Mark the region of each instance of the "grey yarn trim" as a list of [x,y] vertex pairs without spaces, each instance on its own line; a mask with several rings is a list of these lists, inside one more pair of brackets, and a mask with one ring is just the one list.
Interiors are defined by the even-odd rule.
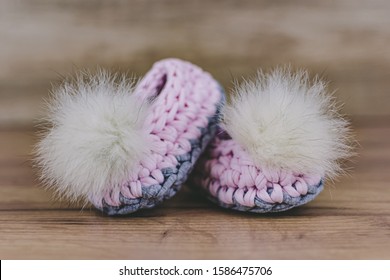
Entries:
[[126,198],[120,193],[119,199],[122,204],[119,206],[114,206],[108,205],[103,199],[103,208],[100,210],[109,215],[124,215],[132,213],[141,209],[151,208],[170,198],[175,195],[177,191],[181,188],[182,184],[187,180],[188,176],[193,169],[196,162],[209,143],[215,135],[217,129],[217,125],[219,121],[220,113],[225,101],[224,89],[220,88],[222,95],[221,100],[218,104],[216,114],[213,116],[208,118],[209,122],[207,127],[199,128],[201,131],[201,137],[198,139],[194,139],[190,140],[191,150],[189,153],[182,155],[176,157],[178,164],[175,168],[166,168],[161,170],[164,177],[164,183],[150,186],[142,186],[142,197],[138,198]]
[[[255,201],[256,206],[252,207],[244,206],[239,203],[233,198],[234,204],[227,204],[220,201],[215,197],[208,195],[208,198],[215,203],[222,207],[240,211],[248,212],[261,213],[276,212],[280,212],[285,211],[290,209],[307,203],[313,200],[324,188],[323,183],[322,179],[319,184],[314,186],[309,186],[307,194],[302,196],[296,197],[292,197],[285,192],[283,192],[283,203],[269,203],[262,200],[256,196]],[[269,189],[269,194],[273,190]]]

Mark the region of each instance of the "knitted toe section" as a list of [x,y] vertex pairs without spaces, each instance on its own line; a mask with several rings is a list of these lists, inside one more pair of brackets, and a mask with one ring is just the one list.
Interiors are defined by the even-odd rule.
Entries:
[[217,115],[209,119],[209,123],[207,127],[203,129],[202,137],[191,140],[191,150],[189,153],[182,155],[176,157],[178,162],[177,166],[162,169],[161,172],[164,178],[161,184],[157,184],[149,186],[141,186],[141,197],[129,198],[129,194],[124,192],[119,194],[119,198],[121,203],[117,206],[112,206],[104,201],[104,204],[102,210],[109,215],[123,215],[131,213],[144,208],[151,208],[172,197],[179,191],[182,185],[187,179],[199,157],[205,149],[210,141],[215,135],[217,127],[218,119]]
[[323,179],[320,175],[296,174],[282,170],[270,170],[262,169],[255,165],[249,154],[228,135],[222,129],[218,129],[217,135],[209,146],[196,167],[191,180],[192,185],[197,186],[201,186],[206,192],[211,200],[223,207],[241,211],[246,211],[262,213],[284,211],[306,203],[314,199],[323,190]]
[[219,84],[208,74],[195,65],[176,59],[168,59],[156,63],[151,70],[137,86],[136,92],[141,98],[152,99],[152,112],[147,118],[145,124],[153,147],[150,154],[143,159],[128,179],[118,188],[108,188],[102,197],[92,199],[96,207],[111,215],[121,215],[131,213],[140,209],[152,207],[171,197],[180,189],[181,185],[187,178],[197,160],[215,134],[220,108],[224,102],[224,94]]

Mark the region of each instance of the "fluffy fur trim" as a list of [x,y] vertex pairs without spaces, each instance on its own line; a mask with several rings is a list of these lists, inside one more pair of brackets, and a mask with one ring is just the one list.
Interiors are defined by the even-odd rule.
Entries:
[[338,114],[338,109],[332,96],[327,91],[325,83],[317,78],[311,82],[306,71],[299,71],[293,74],[289,68],[280,69],[280,67],[267,75],[259,71],[257,77],[254,81],[246,81],[241,85],[235,87],[235,93],[232,98],[232,102],[223,109],[223,126],[233,139],[246,149],[258,166],[275,170],[283,169],[300,174],[318,174],[332,178],[342,171],[340,162],[351,154],[349,123]]
[[83,200],[96,195],[101,195],[106,187],[114,187],[123,182],[129,175],[132,168],[150,151],[150,144],[146,134],[142,128],[150,105],[143,102],[133,94],[133,84],[124,78],[119,78],[104,71],[100,71],[96,74],[84,73],[79,74],[75,80],[65,82],[53,92],[51,100],[48,104],[47,129],[36,148],[37,162],[42,171],[42,179],[60,195],[75,200]]

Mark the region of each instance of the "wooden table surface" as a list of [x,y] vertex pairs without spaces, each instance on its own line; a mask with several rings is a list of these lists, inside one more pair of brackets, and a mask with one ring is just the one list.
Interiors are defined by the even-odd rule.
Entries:
[[316,200],[300,208],[279,214],[259,215],[235,212],[218,208],[199,195],[185,188],[175,197],[157,208],[140,212],[130,216],[115,218],[105,216],[90,208],[71,207],[51,200],[50,195],[39,186],[31,166],[29,154],[35,138],[33,129],[0,130],[0,258],[40,258],[147,259],[183,258],[188,259],[247,259],[251,258],[292,259],[343,259],[390,258],[390,194],[389,189],[390,171],[390,123],[375,121],[375,125],[367,121],[356,128],[362,149],[353,170],[350,175],[333,184],[329,184]]
[[[0,0],[0,259],[75,259],[150,259],[176,258],[197,259],[303,259],[390,259],[390,47],[390,0],[346,0],[332,1],[310,0],[274,1],[264,0],[216,1],[144,0],[140,1],[60,0]],[[142,75],[150,68],[153,62],[166,57],[177,57],[191,61],[208,71],[229,91],[232,79],[255,74],[257,67],[268,68],[290,63],[294,68],[304,67],[330,81],[329,88],[344,105],[343,112],[350,117],[360,145],[349,175],[327,185],[318,198],[305,206],[284,213],[265,215],[256,215],[223,210],[186,188],[171,200],[154,209],[119,218],[106,217],[95,210],[52,200],[51,195],[40,186],[31,163],[31,149],[37,140],[33,125],[42,114],[42,99],[47,97],[51,84],[79,68],[93,68],[97,66]]]

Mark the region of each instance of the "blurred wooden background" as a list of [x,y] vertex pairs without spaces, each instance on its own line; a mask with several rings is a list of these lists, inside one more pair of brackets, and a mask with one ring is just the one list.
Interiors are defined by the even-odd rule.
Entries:
[[[317,1],[305,0],[283,1],[270,0],[210,1],[152,0],[142,1],[104,0],[0,0],[0,258],[257,258],[390,258],[390,195],[389,190],[390,142],[390,2],[385,0],[359,0]],[[59,81],[63,75],[72,74],[75,69],[101,66],[122,72],[144,74],[155,61],[167,57],[177,57],[191,61],[208,71],[229,90],[232,79],[254,74],[258,66],[266,69],[288,63],[295,67],[304,67],[330,81],[330,88],[344,105],[344,113],[351,117],[358,139],[362,146],[350,177],[345,177],[333,187],[329,186],[317,200],[297,210],[274,216],[258,216],[239,214],[221,210],[199,197],[187,191],[160,207],[125,219],[111,219],[89,210],[83,211],[50,200],[50,196],[40,188],[30,164],[31,147],[36,141],[33,125],[42,113],[42,99],[47,96],[53,82]]]
[[366,1],[362,0],[316,1],[303,0],[297,1],[223,1],[172,1],[150,0],[146,1],[52,0],[0,0],[0,126],[31,124],[33,119],[39,115],[41,101],[51,87],[50,83],[72,72],[75,68],[102,66],[124,72],[144,74],[154,61],[167,57],[177,57],[190,60],[212,73],[225,87],[230,88],[232,77],[239,78],[244,75],[253,74],[258,67],[267,68],[288,63],[295,67],[307,68],[314,74],[319,73],[331,82],[330,87],[345,105],[345,113],[355,116],[389,116],[390,92],[390,3],[385,0]]

